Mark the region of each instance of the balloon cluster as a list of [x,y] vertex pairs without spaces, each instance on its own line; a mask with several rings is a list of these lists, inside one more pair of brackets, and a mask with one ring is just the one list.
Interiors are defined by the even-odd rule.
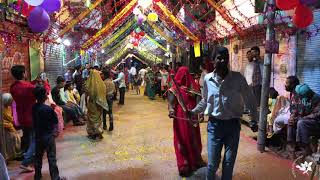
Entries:
[[284,10],[290,10],[294,9],[294,13],[292,19],[294,25],[299,28],[305,28],[309,26],[313,21],[313,13],[312,9],[307,6],[314,4],[317,1],[313,0],[276,0],[276,4],[279,9]]
[[28,25],[32,31],[32,32],[36,33],[40,33],[43,32],[48,29],[48,28],[50,24],[50,19],[49,14],[60,10],[61,6],[61,0],[18,0],[17,3],[17,11],[20,11],[20,8],[22,14],[27,17]]
[[137,47],[139,44],[139,42],[141,39],[145,34],[139,27],[135,29],[131,34],[131,38],[130,43],[134,45],[133,46]]

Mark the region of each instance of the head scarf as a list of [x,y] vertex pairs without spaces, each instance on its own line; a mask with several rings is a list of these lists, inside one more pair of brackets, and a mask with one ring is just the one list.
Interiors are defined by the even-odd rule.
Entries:
[[12,104],[10,104],[13,100],[13,99],[10,93],[4,93],[3,95],[2,93],[2,97],[3,105],[5,106],[9,106]]
[[105,84],[101,78],[100,74],[101,72],[97,70],[94,69],[90,71],[90,73],[89,77],[86,82],[86,88],[90,98],[91,99],[97,103],[99,105],[105,109],[108,109],[106,98],[106,88]]
[[[183,66],[179,68],[174,78],[174,79],[178,86],[187,88],[188,90],[197,91],[195,92],[200,92],[200,86],[196,84],[194,79],[190,73],[189,72],[188,68],[184,66]],[[177,88],[175,84],[174,83],[172,87],[175,89]]]

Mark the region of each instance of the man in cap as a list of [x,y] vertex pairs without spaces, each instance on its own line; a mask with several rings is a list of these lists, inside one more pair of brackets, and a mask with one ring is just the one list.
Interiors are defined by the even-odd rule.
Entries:
[[299,97],[301,104],[301,106],[297,112],[296,118],[289,118],[288,135],[288,143],[291,147],[292,151],[294,151],[297,142],[304,150],[304,155],[306,156],[311,154],[312,152],[309,145],[309,137],[313,135],[319,135],[320,129],[320,96],[310,89],[310,87],[306,84],[300,84],[295,87],[295,92]]

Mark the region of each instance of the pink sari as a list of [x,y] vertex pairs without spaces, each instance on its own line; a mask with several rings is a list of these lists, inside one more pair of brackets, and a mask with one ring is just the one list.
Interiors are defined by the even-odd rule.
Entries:
[[[190,121],[185,120],[189,117],[187,117],[185,108],[181,105],[183,100],[187,109],[189,110],[193,109],[196,105],[196,96],[193,92],[200,92],[200,87],[196,85],[194,80],[189,72],[187,67],[180,67],[174,78],[176,82],[179,87],[177,87],[173,84],[172,88],[169,89],[175,96],[178,102],[174,107],[175,113],[176,118],[174,118],[173,126],[174,132],[174,144],[177,162],[178,169],[180,173],[189,173],[194,171],[198,169],[204,165],[201,155],[202,147],[200,130],[200,126],[194,127]],[[182,98],[177,94],[179,89]],[[197,120],[197,117],[192,117],[193,120]]]

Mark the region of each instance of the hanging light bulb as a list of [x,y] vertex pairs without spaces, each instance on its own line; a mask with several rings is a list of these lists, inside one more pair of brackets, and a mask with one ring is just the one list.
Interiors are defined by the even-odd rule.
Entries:
[[103,49],[102,48],[101,53],[105,53],[105,50]]

